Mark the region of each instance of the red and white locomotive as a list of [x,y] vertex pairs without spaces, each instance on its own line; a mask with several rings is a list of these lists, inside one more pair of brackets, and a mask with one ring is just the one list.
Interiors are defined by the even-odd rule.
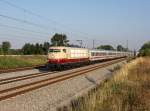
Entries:
[[59,66],[70,65],[81,63],[86,63],[98,61],[102,60],[113,59],[118,58],[131,56],[133,55],[132,52],[126,52],[112,51],[100,50],[94,49],[80,48],[68,47],[58,46],[56,47],[50,47],[48,53],[48,65],[51,66],[55,67]]

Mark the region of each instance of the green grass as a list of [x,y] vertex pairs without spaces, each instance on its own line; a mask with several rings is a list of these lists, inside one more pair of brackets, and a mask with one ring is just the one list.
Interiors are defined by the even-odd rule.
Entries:
[[33,66],[43,64],[47,63],[46,62],[46,56],[1,56],[0,59],[0,69],[11,68],[24,67],[29,66]]
[[104,83],[95,90],[90,92],[89,94],[84,97],[80,98],[74,102],[72,104],[69,109],[69,111],[150,111],[150,58],[140,58],[136,60],[135,60],[130,63],[126,65],[118,71],[116,73],[112,79]]

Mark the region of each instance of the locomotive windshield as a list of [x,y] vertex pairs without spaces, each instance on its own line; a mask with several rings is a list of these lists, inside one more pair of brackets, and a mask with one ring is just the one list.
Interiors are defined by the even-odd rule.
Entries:
[[49,53],[61,52],[61,50],[59,49],[49,49]]

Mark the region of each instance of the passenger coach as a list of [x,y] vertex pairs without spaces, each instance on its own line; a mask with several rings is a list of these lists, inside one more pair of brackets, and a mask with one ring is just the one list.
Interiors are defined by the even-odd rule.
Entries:
[[59,67],[67,65],[80,64],[84,63],[84,64],[92,62],[94,62],[102,60],[113,59],[126,57],[131,56],[133,56],[133,53],[131,52],[126,52],[112,51],[100,50],[92,49],[80,48],[68,47],[64,47],[58,46],[60,47],[50,47],[48,51],[48,67]]

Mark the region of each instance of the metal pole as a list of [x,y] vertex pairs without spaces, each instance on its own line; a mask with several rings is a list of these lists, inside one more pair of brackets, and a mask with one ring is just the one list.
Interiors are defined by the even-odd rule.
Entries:
[[82,40],[78,40],[76,41],[80,42],[80,47],[84,46],[83,45],[83,41]]
[[128,52],[128,41],[127,39],[127,45],[126,43],[127,46],[126,47]]
[[93,50],[95,47],[95,41],[93,39]]

